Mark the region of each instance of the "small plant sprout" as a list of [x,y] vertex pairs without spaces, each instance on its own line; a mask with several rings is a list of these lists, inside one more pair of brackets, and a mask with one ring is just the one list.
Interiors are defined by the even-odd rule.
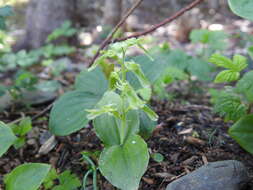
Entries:
[[[147,104],[151,97],[151,85],[142,70],[140,65],[126,56],[128,48],[135,46],[145,49],[141,46],[142,40],[133,38],[122,42],[115,43],[109,46],[108,50],[102,51],[101,55],[88,71],[84,71],[77,77],[75,86],[76,90],[65,94],[56,102],[51,112],[49,125],[51,132],[57,135],[68,135],[82,128],[92,120],[97,135],[103,143],[105,148],[100,155],[98,167],[103,176],[115,186],[123,190],[137,190],[140,180],[146,170],[149,160],[149,154],[147,146],[141,135],[146,139],[156,124],[152,123],[158,119],[157,115]],[[84,177],[84,185],[88,175],[93,173],[93,181],[96,177],[96,170],[95,165]],[[139,83],[139,85],[132,85],[133,81]],[[109,63],[107,69],[105,63]],[[102,66],[104,73],[102,71],[100,64]],[[87,156],[83,158],[89,160]],[[147,50],[143,51],[147,54]]]
[[214,82],[219,83],[227,83],[237,81],[235,87],[230,86],[226,86],[224,90],[218,92],[216,91],[211,91],[213,103],[214,103],[214,111],[224,117],[226,121],[234,121],[235,123],[230,127],[229,132],[230,136],[236,140],[244,149],[253,154],[253,116],[252,112],[253,98],[253,85],[252,81],[253,77],[253,70],[246,72],[241,78],[241,72],[248,66],[246,57],[239,55],[235,55],[232,60],[219,54],[215,54],[211,56],[209,61],[218,66],[226,69],[218,74]]

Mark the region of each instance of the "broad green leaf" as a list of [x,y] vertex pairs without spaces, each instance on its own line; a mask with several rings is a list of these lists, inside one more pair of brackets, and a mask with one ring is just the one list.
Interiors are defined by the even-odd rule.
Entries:
[[[153,61],[149,59],[146,55],[142,55],[128,58],[128,60],[132,60],[137,63],[141,66],[141,69],[148,80],[151,84],[155,82],[161,75],[167,67],[168,66],[166,61],[164,58],[165,54],[167,57],[167,53],[161,54],[163,53],[155,53],[157,54],[152,54],[152,56],[154,59]],[[136,76],[132,73],[127,73],[127,79],[132,86],[137,90],[141,88],[141,85],[139,81]]]
[[123,142],[131,135],[137,134],[139,131],[139,125],[140,125],[138,113],[137,111],[132,110],[127,113],[127,118],[126,116],[127,123],[127,127],[123,130],[124,134],[125,135],[121,137],[121,132],[122,126],[120,120],[110,115],[106,114],[100,116],[95,119],[93,123],[97,135],[103,142],[106,146],[120,145],[121,141],[120,139],[122,138],[122,142]]
[[89,72],[86,70],[82,71],[77,77],[75,83],[75,87],[77,90],[87,92],[92,93],[95,95],[103,95],[106,90],[107,90],[108,84],[107,80],[104,74],[100,68],[99,67]]
[[138,189],[139,184],[142,177],[147,168],[149,159],[149,155],[147,145],[144,140],[137,136],[131,136],[128,140],[124,145],[113,146],[108,148],[105,148],[103,152],[101,153],[99,161],[99,168],[101,172],[109,182],[120,189],[125,190],[134,190]]
[[240,79],[236,85],[236,88],[237,92],[244,94],[247,99],[249,102],[253,102],[253,81],[252,83],[253,79],[253,71],[249,71],[251,72],[248,72]]
[[231,137],[235,139],[244,149],[252,154],[253,154],[253,114],[242,117],[239,121],[238,121],[229,129],[229,133]]
[[122,109],[123,103],[121,98],[120,95],[112,91],[108,91],[105,93],[104,94],[95,107],[97,108],[107,105],[114,105],[117,109],[120,112]]
[[17,167],[10,173],[5,177],[6,190],[37,190],[42,183],[45,178],[50,170],[50,165],[46,164],[34,163],[30,163],[28,164],[24,164]]
[[232,69],[234,68],[234,64],[233,64],[232,60],[231,60],[228,58],[219,54],[214,54],[210,57],[209,62],[210,62],[220,67],[222,67],[228,69]]
[[41,91],[48,92],[53,92],[57,91],[60,87],[61,85],[58,81],[52,80],[50,81],[48,81],[40,83],[37,85],[36,86],[37,89]]
[[217,83],[230,82],[238,80],[240,76],[240,73],[232,70],[225,70],[221,72],[216,76],[216,77],[214,82]]
[[192,75],[196,76],[199,80],[206,81],[210,81],[211,79],[210,74],[211,76],[212,68],[209,64],[209,63],[197,58],[192,58],[187,61],[188,65],[187,69],[191,75]]
[[7,125],[0,121],[0,157],[4,154],[15,141],[17,139],[15,135],[13,133],[11,129]]
[[94,107],[100,99],[102,97],[87,92],[79,91],[73,91],[67,93],[60,97],[60,99],[55,102],[50,114],[49,127],[50,131],[54,134],[56,135],[63,136],[68,135],[79,130],[87,125],[89,121],[87,117],[88,112],[85,110],[94,108]]
[[187,64],[188,56],[184,51],[178,50],[174,50],[170,52],[166,58],[165,56],[165,58],[167,62],[168,66],[177,68],[182,70],[186,69],[188,65]]
[[96,134],[105,145],[106,146],[120,145],[120,131],[118,124],[116,120],[112,115],[104,114],[94,119],[93,123],[94,129],[95,127]]
[[144,111],[140,110],[139,112],[140,124],[140,130],[139,134],[145,139],[149,138],[152,134],[152,133],[155,128],[157,124],[157,122],[156,121],[152,121],[147,115]]
[[241,16],[242,17],[250,20],[253,21],[253,15],[252,11],[253,5],[253,1],[251,0],[228,0],[229,5],[232,11],[239,16]]

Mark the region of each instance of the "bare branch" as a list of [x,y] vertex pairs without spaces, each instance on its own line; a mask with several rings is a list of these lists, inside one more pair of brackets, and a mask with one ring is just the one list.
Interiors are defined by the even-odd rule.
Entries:
[[100,51],[104,49],[108,44],[110,44],[111,41],[114,35],[118,30],[125,22],[128,17],[133,13],[136,8],[140,5],[143,0],[138,0],[128,11],[123,17],[120,22],[116,25],[112,31],[102,43],[97,52],[94,56],[89,64],[90,67],[95,61],[100,54]]
[[136,38],[149,34],[153,32],[159,28],[175,20],[181,16],[186,12],[192,9],[205,0],[196,0],[184,8],[183,8],[170,17],[146,30],[142,32],[138,32],[126,37],[113,40],[112,41],[113,36],[119,28],[123,25],[126,20],[141,3],[144,0],[139,0],[127,13],[117,25],[103,42],[100,47],[99,49],[91,61],[89,65],[90,66],[92,65],[100,54],[100,51],[104,49],[105,47],[111,43],[123,41],[132,38]]
[[180,10],[170,17],[161,22],[142,32],[138,32],[126,37],[118,39],[113,40],[113,42],[118,42],[126,40],[132,38],[137,38],[141,36],[143,36],[149,34],[153,32],[159,28],[169,23],[170,23],[175,20],[179,17],[183,15],[186,12],[197,6],[199,4],[205,0],[196,0],[190,4],[186,7]]

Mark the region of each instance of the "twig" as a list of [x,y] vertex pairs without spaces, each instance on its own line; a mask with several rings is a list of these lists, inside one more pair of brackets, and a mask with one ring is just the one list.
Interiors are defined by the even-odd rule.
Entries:
[[97,52],[94,56],[89,64],[90,67],[95,61],[100,54],[100,51],[104,49],[109,43],[110,45],[110,42],[112,39],[114,35],[118,30],[125,22],[126,20],[134,11],[141,3],[144,0],[138,0],[128,11],[126,14],[114,28],[112,31],[102,43]]
[[40,112],[34,116],[33,115],[32,120],[34,120],[45,114],[47,112],[53,107],[53,103],[52,103],[49,105],[44,109]]
[[114,29],[112,33],[104,40],[99,49],[89,64],[90,67],[95,61],[100,54],[100,51],[104,49],[107,45],[114,42],[118,42],[126,40],[132,38],[137,38],[141,36],[146,35],[153,32],[162,26],[163,26],[175,20],[186,12],[197,6],[199,4],[205,0],[196,0],[184,8],[183,8],[170,17],[158,24],[153,26],[147,30],[146,30],[142,32],[138,32],[126,37],[113,40],[112,39],[114,34],[118,29],[125,21],[132,12],[139,6],[142,1],[143,0],[139,0],[136,4],[136,5],[132,7],[129,11]]
[[199,4],[205,0],[196,0],[190,4],[184,8],[183,8],[170,17],[161,22],[142,32],[138,32],[126,37],[114,40],[113,42],[118,42],[126,40],[132,38],[137,38],[141,36],[143,36],[149,34],[153,32],[159,28],[175,20],[179,17],[183,15],[186,12],[197,6]]

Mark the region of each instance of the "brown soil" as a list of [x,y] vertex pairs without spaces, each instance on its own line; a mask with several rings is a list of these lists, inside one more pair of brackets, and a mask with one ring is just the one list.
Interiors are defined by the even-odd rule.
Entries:
[[[247,168],[251,177],[251,180],[245,190],[253,190],[253,156],[241,149],[237,143],[227,135],[227,130],[231,123],[224,123],[222,119],[213,113],[208,101],[209,100],[207,95],[196,93],[184,94],[180,92],[178,98],[173,101],[165,101],[153,100],[152,105],[159,115],[159,124],[151,137],[147,142],[152,153],[161,153],[165,158],[163,162],[158,163],[151,159],[148,169],[141,182],[140,190],[164,190],[167,184],[192,171],[208,162],[235,159],[243,162]],[[33,121],[34,127],[28,138],[29,144],[18,150],[11,148],[5,156],[0,159],[0,190],[3,185],[3,175],[9,172],[14,168],[19,165],[26,162],[36,162],[49,163],[56,168],[59,172],[68,169],[82,178],[87,169],[86,163],[79,158],[81,158],[80,151],[98,151],[102,149],[102,145],[96,136],[91,126],[82,130],[79,132],[66,137],[57,137],[57,145],[51,152],[46,155],[38,155],[38,151],[41,146],[40,140],[47,131],[47,123],[48,113],[45,113],[44,121],[40,118]],[[0,120],[7,122],[13,121],[15,119],[19,118],[22,112],[28,115],[33,116],[39,113],[44,109],[46,105],[35,107],[29,109],[19,108],[18,111],[6,112],[0,115]],[[110,190],[114,189],[103,177],[99,176],[98,182],[101,190]]]

